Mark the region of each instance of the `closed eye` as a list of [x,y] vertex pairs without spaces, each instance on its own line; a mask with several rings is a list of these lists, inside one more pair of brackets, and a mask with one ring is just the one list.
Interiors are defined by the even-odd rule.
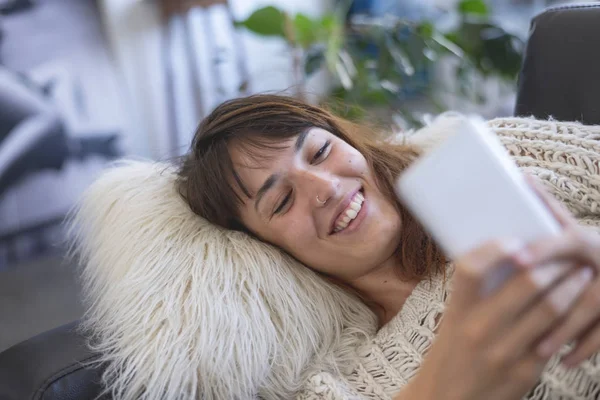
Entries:
[[292,191],[291,189],[279,205],[275,210],[273,214],[277,214],[280,213],[289,201],[291,199]]
[[325,144],[316,152],[311,161],[311,163],[314,163],[320,160],[323,156],[325,152],[328,148],[330,146],[331,142],[330,140],[327,140]]

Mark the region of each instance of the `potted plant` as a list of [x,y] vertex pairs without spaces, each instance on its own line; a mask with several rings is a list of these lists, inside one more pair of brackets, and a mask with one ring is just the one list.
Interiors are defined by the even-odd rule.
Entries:
[[402,106],[407,100],[416,96],[424,97],[439,112],[448,108],[439,98],[438,87],[428,78],[432,67],[445,58],[454,58],[453,75],[456,81],[455,95],[476,102],[484,101],[473,77],[494,77],[507,82],[515,82],[521,63],[524,46],[523,39],[505,29],[493,16],[484,0],[463,0],[445,14],[457,21],[446,29],[439,28],[435,21],[426,19],[415,21],[392,15],[381,17],[358,16],[347,18],[348,4],[317,18],[300,13],[291,15],[273,6],[260,8],[246,19],[235,24],[260,35],[280,37],[286,41],[290,51],[297,95],[302,97],[307,78],[324,67],[333,78],[331,90],[323,102],[333,105],[334,110],[349,118],[360,119],[375,109],[387,117],[400,116],[412,126],[420,124],[413,114]]

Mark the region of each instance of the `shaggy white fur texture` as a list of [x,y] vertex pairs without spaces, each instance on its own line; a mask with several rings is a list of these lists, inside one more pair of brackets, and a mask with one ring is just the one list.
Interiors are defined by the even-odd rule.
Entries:
[[[259,397],[267,399],[289,398],[305,380],[309,363],[316,369],[328,370],[352,357],[353,345],[374,334],[376,323],[374,316],[362,303],[324,280],[283,253],[242,233],[228,231],[215,227],[191,212],[175,188],[175,169],[169,165],[144,162],[124,162],[110,169],[91,186],[72,215],[73,251],[80,259],[88,310],[84,320],[84,330],[92,334],[91,343],[108,367],[103,377],[108,391],[117,399],[246,399]],[[345,353],[333,353],[332,348],[344,349]]]

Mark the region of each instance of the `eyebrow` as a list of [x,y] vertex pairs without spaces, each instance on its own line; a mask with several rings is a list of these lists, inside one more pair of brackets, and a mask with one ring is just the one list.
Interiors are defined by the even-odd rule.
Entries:
[[[271,174],[265,181],[256,194],[256,198],[254,206],[255,210],[258,212],[259,203],[267,192],[271,189],[280,178],[280,174]],[[303,147],[307,136],[310,129],[304,129],[298,136],[294,145],[294,151],[296,155]]]

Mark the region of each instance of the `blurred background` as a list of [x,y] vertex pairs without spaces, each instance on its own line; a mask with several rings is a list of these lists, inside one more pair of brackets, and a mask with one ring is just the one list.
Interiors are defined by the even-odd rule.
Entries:
[[111,160],[123,156],[167,160],[185,153],[198,121],[225,99],[260,92],[287,93],[327,107],[347,118],[381,124],[391,131],[421,127],[427,115],[449,110],[480,114],[487,118],[512,115],[517,78],[531,17],[556,2],[549,0],[80,0],[0,0],[0,351],[35,334],[78,318],[82,314],[74,266],[64,261],[65,243],[64,217],[85,188]]

